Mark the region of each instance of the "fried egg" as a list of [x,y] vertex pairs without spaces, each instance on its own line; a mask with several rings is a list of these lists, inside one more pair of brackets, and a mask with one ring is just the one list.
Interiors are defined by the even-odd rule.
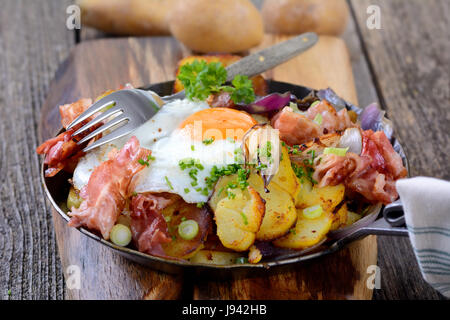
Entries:
[[236,110],[225,108],[212,108],[197,112],[183,121],[179,127],[169,136],[159,140],[151,149],[154,159],[147,168],[140,172],[135,191],[139,193],[146,192],[167,192],[179,194],[187,203],[195,203],[206,202],[213,190],[206,184],[206,178],[210,176],[214,166],[220,168],[239,161],[237,152],[240,148],[242,138],[245,132],[257,123],[250,115]]
[[[142,147],[152,150],[152,159],[147,167],[138,173],[135,186],[135,192],[139,193],[150,192],[166,192],[178,194],[188,203],[197,203],[206,202],[212,191],[206,182],[206,178],[210,176],[214,166],[220,168],[238,161],[237,152],[240,148],[242,138],[246,131],[258,122],[247,113],[227,108],[210,108],[205,102],[194,102],[187,100],[178,100],[166,105],[151,119],[131,134],[137,137]],[[74,186],[79,189],[86,185],[93,170],[102,162],[108,160],[108,153],[115,148],[120,148],[130,137],[126,137],[87,153],[80,161],[74,173],[73,180]]]

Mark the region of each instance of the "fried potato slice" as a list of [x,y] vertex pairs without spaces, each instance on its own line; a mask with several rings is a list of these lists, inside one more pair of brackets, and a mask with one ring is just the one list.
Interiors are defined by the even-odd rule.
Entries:
[[189,261],[195,263],[199,263],[219,265],[227,265],[236,263],[236,259],[242,257],[242,254],[234,252],[226,252],[210,250],[201,250],[194,255],[194,256],[189,259]]
[[346,203],[344,203],[338,210],[337,212],[333,214],[332,224],[330,230],[335,230],[346,225],[347,221],[347,214],[348,212]]
[[345,186],[341,184],[334,186],[328,186],[320,188],[316,185],[312,186],[311,182],[304,178],[303,181],[301,179],[301,184],[300,191],[296,198],[296,207],[300,208],[304,208],[320,204],[323,210],[327,212],[332,212],[335,207],[343,200],[345,192]]
[[326,235],[330,229],[332,222],[332,215],[329,213],[324,211],[320,217],[313,219],[309,219],[303,216],[303,209],[297,209],[298,218],[295,227],[285,236],[274,241],[273,244],[279,247],[295,249],[304,249],[312,246],[320,242]]
[[288,152],[288,149],[285,147],[281,147],[281,160],[279,164],[279,168],[278,171],[272,179],[270,184],[274,183],[278,185],[282,189],[287,192],[291,195],[293,199],[296,199],[298,194],[300,191],[300,185],[299,181],[294,172],[292,168],[291,163]]
[[265,210],[263,200],[255,189],[249,186],[244,190],[237,188],[230,190],[233,194],[232,198],[228,196],[221,199],[217,204],[214,214],[217,227],[217,234],[221,242],[226,247],[238,251],[245,251],[254,243],[257,233],[260,228],[264,215]]
[[256,236],[257,240],[261,240],[266,241],[275,239],[286,234],[295,222],[297,216],[293,199],[289,193],[284,190],[275,183],[270,183],[267,188],[269,192],[265,192],[263,181],[261,177],[252,173],[248,180],[249,184],[256,190],[265,201],[265,209],[266,207],[264,218],[260,228]]
[[361,215],[351,211],[347,211],[347,219],[345,225],[346,226],[348,226],[354,223],[363,217]]
[[263,256],[260,250],[254,245],[252,245],[249,250],[248,257],[248,261],[253,264],[260,262]]

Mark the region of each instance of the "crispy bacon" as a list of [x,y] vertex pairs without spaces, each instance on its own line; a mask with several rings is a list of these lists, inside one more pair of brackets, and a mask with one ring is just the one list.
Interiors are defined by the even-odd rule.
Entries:
[[162,246],[162,244],[170,242],[172,240],[169,236],[167,224],[161,212],[166,207],[177,201],[177,196],[169,194],[154,194],[148,193],[134,196],[131,203],[131,228],[133,240],[139,251],[154,255],[162,256],[166,256]]
[[[44,163],[48,165],[48,169],[44,172],[46,177],[51,177],[57,174],[61,170],[68,170],[73,169],[73,165],[84,153],[80,152],[85,146],[87,144],[77,145],[76,140],[70,136],[79,128],[91,119],[87,119],[81,124],[72,129],[62,133],[56,137],[48,140],[39,146],[35,151],[39,154],[45,154]],[[61,123],[65,129],[74,119],[88,108],[92,103],[92,99],[82,99],[78,101],[70,104],[61,105],[59,108],[61,116]],[[76,138],[81,139],[83,135],[81,135]],[[93,128],[84,135],[95,129]]]
[[370,155],[374,161],[373,165],[379,172],[387,173],[395,179],[406,177],[407,173],[406,169],[403,165],[400,155],[396,153],[384,132],[380,131],[374,132],[371,130],[362,131],[363,143],[362,155]]
[[319,182],[319,187],[344,183],[349,190],[359,193],[371,202],[380,202],[387,204],[397,199],[398,194],[395,188],[395,180],[406,176],[406,170],[399,155],[395,151],[387,138],[383,132],[375,132],[369,130],[363,132],[363,149],[360,156],[353,153],[348,153],[344,156],[339,156],[332,154],[324,155],[315,168],[313,179]]
[[80,151],[84,146],[77,145],[77,143],[73,140],[71,136],[74,130],[70,130],[60,134],[56,137],[46,141],[35,150],[39,154],[45,154],[44,163],[48,165],[48,169],[46,169],[45,174],[46,177],[51,177],[57,174],[61,169],[72,167],[72,160],[78,158],[84,154]]
[[282,140],[290,145],[299,144],[309,141],[321,135],[320,127],[314,122],[302,115],[294,112],[291,107],[284,107],[281,111],[276,114],[271,120],[272,127],[279,130],[280,138]]
[[116,221],[119,215],[125,207],[126,201],[133,189],[133,177],[145,167],[138,162],[139,159],[146,159],[152,153],[148,150],[140,147],[137,138],[133,136],[115,156],[97,166],[90,176],[88,184],[81,190],[80,195],[84,200],[78,209],[73,209],[71,213],[72,218],[69,222],[69,226],[76,227],[83,226],[100,231],[104,239],[109,239],[110,232]]
[[319,112],[322,116],[322,121],[320,125],[321,132],[324,132],[324,130],[329,133],[331,132],[342,131],[347,128],[355,126],[351,120],[346,109],[342,109],[338,113],[331,104],[327,100],[322,100],[321,102],[311,107],[307,111],[307,116],[310,120],[314,120]]
[[92,100],[90,99],[81,99],[71,104],[68,104],[62,105],[59,107],[61,118],[61,122],[64,128],[65,128],[82,113],[89,108],[92,104]]
[[[325,100],[322,100],[321,102],[308,109],[305,116],[295,112],[289,107],[285,107],[272,118],[271,123],[274,128],[280,130],[280,138],[287,143],[291,145],[297,144],[298,145],[310,141],[327,133],[331,133],[344,130],[355,125],[350,119],[349,115],[346,109],[336,112],[332,105]],[[320,125],[313,121],[317,114],[321,114],[322,118]]]

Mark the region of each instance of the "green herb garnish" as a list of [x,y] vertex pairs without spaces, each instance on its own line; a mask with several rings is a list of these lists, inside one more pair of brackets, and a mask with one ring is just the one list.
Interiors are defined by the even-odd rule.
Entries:
[[197,203],[197,205],[198,208],[204,208],[202,207],[206,204],[204,202],[201,202]]
[[204,139],[202,142],[203,144],[208,145],[213,143],[215,139],[214,138],[213,136],[212,138],[208,139]]
[[170,189],[173,190],[173,187],[167,176],[165,176],[165,180]]
[[252,84],[252,82],[247,76],[237,75],[231,82],[232,86],[224,85],[227,78],[227,71],[220,62],[212,62],[208,63],[205,61],[194,60],[192,63],[183,65],[180,69],[178,76],[178,78],[185,88],[186,97],[191,100],[197,99],[200,100],[205,100],[209,95],[223,91],[229,92],[231,100],[236,103],[244,102],[248,104],[255,100],[255,95]]
[[149,162],[142,159],[138,159],[138,162],[139,164],[149,166]]

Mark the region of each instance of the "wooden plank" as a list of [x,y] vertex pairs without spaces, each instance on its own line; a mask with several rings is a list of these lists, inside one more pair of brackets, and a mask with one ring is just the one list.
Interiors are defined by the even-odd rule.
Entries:
[[[377,249],[375,236],[370,236],[363,240],[356,242],[339,252],[319,260],[297,266],[295,271],[290,271],[278,274],[269,274],[265,278],[248,279],[237,278],[232,281],[221,281],[213,282],[200,279],[195,282],[194,291],[194,299],[371,299],[372,291],[367,288],[366,283],[368,266],[376,263],[376,255]],[[332,87],[338,94],[347,100],[357,103],[357,98],[349,55],[343,40],[333,37],[321,36],[319,42],[311,49],[290,61],[285,63],[265,73],[266,77],[316,88]],[[260,47],[264,47],[286,39],[286,36],[274,35],[267,35]]]
[[[427,1],[415,0],[407,1],[395,0],[387,1],[351,0],[352,12],[357,22],[357,27],[382,107],[386,109],[395,126],[397,135],[403,143],[410,162],[412,176],[421,175],[432,176],[450,180],[450,150],[446,147],[450,141],[449,131],[450,123],[450,76],[448,72],[450,68],[450,44],[448,38],[450,6],[448,1],[442,0]],[[438,299],[442,297],[423,280],[408,239],[401,238],[379,237],[379,259],[382,278],[382,290],[375,290],[374,299]],[[369,30],[366,25],[367,14],[366,10],[369,5],[377,5],[381,11],[381,30]]]
[[0,17],[0,157],[0,242],[0,299],[55,299],[62,298],[64,294],[63,275],[57,253],[50,208],[46,203],[44,192],[39,179],[39,158],[34,151],[37,145],[37,127],[40,111],[50,80],[60,62],[65,59],[74,42],[73,33],[65,28],[65,9],[72,2],[68,0],[58,1],[27,1],[5,0],[1,2]]

